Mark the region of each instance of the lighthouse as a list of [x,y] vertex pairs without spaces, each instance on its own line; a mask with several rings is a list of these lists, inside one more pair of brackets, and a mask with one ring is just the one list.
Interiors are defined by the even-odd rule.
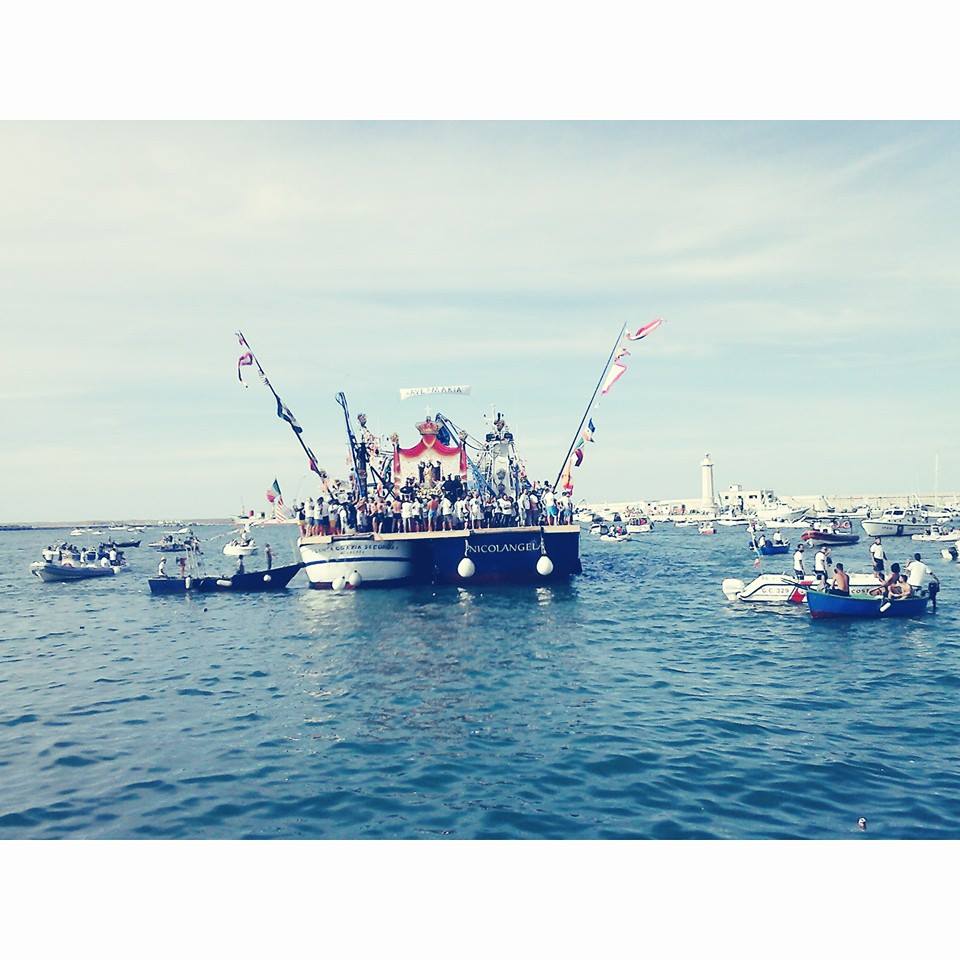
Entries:
[[714,464],[708,452],[701,463],[701,489],[702,509],[706,512],[712,512],[715,508],[714,482],[713,469]]

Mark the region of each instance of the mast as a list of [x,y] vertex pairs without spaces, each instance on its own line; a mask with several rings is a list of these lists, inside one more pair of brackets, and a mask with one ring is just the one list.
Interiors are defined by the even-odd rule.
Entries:
[[585,409],[579,425],[574,434],[567,452],[564,458],[552,489],[555,492],[578,439],[586,422],[593,404],[602,385],[608,369],[620,344],[626,328],[625,323],[620,328],[609,355],[589,401]]
[[343,410],[348,441],[353,462],[357,486],[358,499],[367,499],[367,456],[366,445],[358,444],[351,426],[347,400],[342,390],[336,395],[336,400]]

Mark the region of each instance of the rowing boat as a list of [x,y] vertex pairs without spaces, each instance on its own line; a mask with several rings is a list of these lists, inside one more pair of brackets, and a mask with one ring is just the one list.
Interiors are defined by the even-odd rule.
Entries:
[[813,590],[807,590],[807,601],[811,616],[816,619],[839,617],[862,618],[907,617],[921,615],[926,612],[928,596],[913,596],[901,599],[887,600],[882,597],[868,597],[840,595]]

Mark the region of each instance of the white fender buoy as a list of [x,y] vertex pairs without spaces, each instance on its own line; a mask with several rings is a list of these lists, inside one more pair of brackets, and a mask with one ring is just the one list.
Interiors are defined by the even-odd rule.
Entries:
[[538,559],[536,566],[537,572],[542,576],[548,576],[552,574],[554,570],[554,565],[550,557],[545,554]]
[[191,589],[192,582],[192,578],[188,575],[185,579],[185,589],[187,590]]
[[460,577],[464,579],[469,579],[475,574],[476,570],[474,562],[469,557],[465,557],[460,560],[457,569],[457,571]]
[[333,580],[331,584],[331,588],[336,592],[342,591],[345,587],[347,582],[346,578],[339,576]]
[[269,574],[264,574],[263,579],[264,582],[267,583],[271,582],[272,578]]
[[361,584],[363,579],[359,571],[353,570],[347,579],[347,584],[354,589],[358,588]]
[[225,587],[232,587],[232,580],[226,579],[218,579],[216,582],[218,586]]

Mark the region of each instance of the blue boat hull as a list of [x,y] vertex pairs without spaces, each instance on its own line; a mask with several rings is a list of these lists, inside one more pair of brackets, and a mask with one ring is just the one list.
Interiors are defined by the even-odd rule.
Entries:
[[790,550],[790,544],[776,544],[768,543],[758,549],[760,554],[764,556],[782,555],[787,554]]
[[921,615],[926,612],[928,597],[911,597],[901,600],[894,600],[884,609],[886,602],[883,597],[859,597],[841,596],[808,589],[806,597],[811,616],[816,619],[832,618],[836,617],[873,619],[892,617],[908,617]]
[[[430,541],[425,566],[421,568],[421,577],[433,582],[466,584],[513,583],[532,583],[563,578],[582,573],[579,551],[579,527],[545,528],[541,531],[534,528],[521,528],[477,531],[468,537],[457,539],[437,539]],[[460,571],[460,564],[465,557],[472,561],[475,570],[471,576],[465,578]],[[538,562],[542,556],[548,557],[552,565],[551,573],[544,574],[538,570]]]

